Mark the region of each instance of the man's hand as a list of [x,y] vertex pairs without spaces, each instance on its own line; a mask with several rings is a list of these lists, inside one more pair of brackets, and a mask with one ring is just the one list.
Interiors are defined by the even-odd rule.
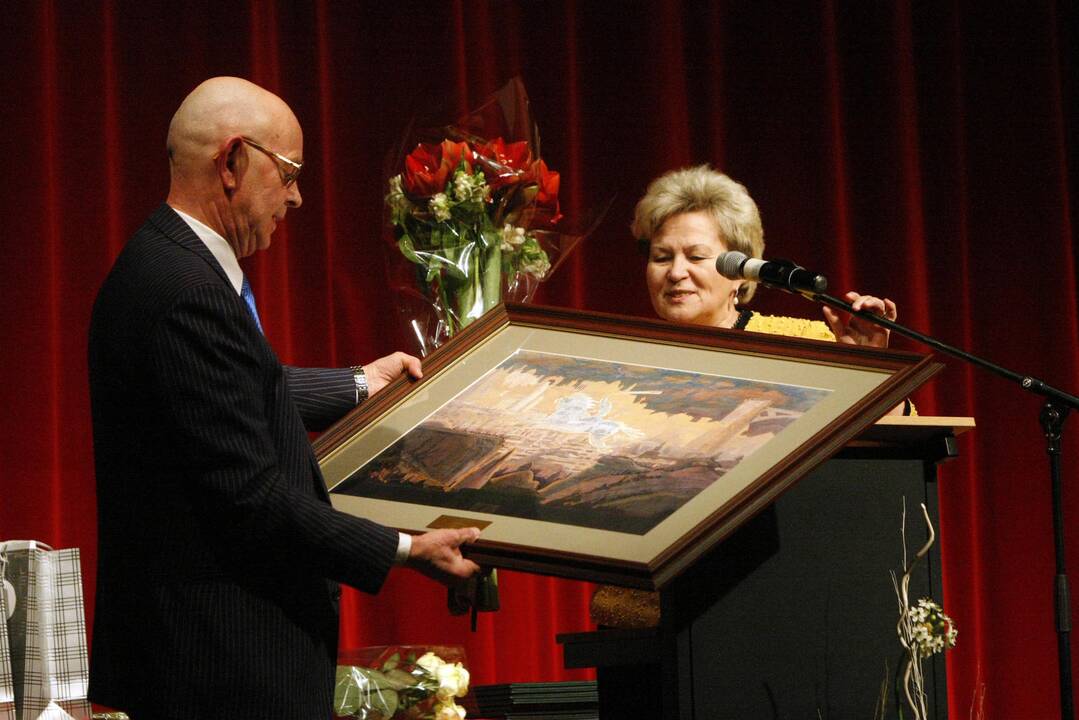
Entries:
[[[826,320],[838,342],[883,348],[887,348],[890,331],[865,319],[844,312],[842,316],[830,307],[824,306],[822,310]],[[897,318],[897,307],[892,300],[862,295],[855,292],[849,292],[844,296],[854,309],[867,311],[893,321]]]
[[411,355],[399,351],[378,359],[364,366],[364,372],[367,379],[369,396],[373,395],[399,376],[406,373],[414,379],[420,379],[422,375],[421,363],[420,359]]
[[479,566],[474,562],[463,557],[459,546],[475,541],[480,536],[480,530],[476,528],[461,528],[459,529],[438,529],[413,537],[410,552],[406,565],[444,584],[451,586],[470,577],[479,571]]

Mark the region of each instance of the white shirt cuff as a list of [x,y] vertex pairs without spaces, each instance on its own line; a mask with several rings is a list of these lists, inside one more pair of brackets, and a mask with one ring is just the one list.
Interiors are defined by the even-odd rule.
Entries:
[[394,561],[395,565],[405,565],[410,554],[412,543],[412,536],[406,533],[399,533],[399,541]]

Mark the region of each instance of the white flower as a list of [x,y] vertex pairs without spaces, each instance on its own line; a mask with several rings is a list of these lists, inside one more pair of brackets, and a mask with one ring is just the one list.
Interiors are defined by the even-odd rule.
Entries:
[[457,705],[452,701],[448,703],[436,705],[434,720],[464,720],[467,711],[462,707]]
[[410,210],[413,206],[412,202],[408,199],[403,190],[402,181],[402,176],[399,174],[390,179],[389,184],[389,192],[385,199],[387,203],[393,211],[404,212]]
[[521,264],[521,271],[537,277],[543,277],[550,268],[550,261],[545,257],[536,257],[532,261]]
[[470,174],[462,170],[456,170],[453,181],[453,196],[460,202],[475,201],[483,201],[489,196],[489,189],[482,173]]
[[501,250],[504,252],[512,252],[522,245],[526,240],[526,230],[522,227],[517,227],[507,223],[501,231]]
[[455,196],[460,199],[465,200],[469,198],[471,194],[471,175],[461,171],[455,173],[454,182],[454,186]]
[[550,260],[544,250],[536,240],[530,236],[520,249],[520,271],[542,280],[550,268]]
[[468,691],[469,673],[459,662],[452,664],[446,663],[436,669],[435,675],[439,685],[436,694],[441,702],[452,702],[452,697],[463,697]]
[[433,677],[437,677],[438,668],[446,664],[445,662],[433,652],[428,652],[416,660],[415,664],[425,670]]
[[430,198],[430,207],[437,220],[444,221],[450,219],[449,199],[445,193],[438,193]]
[[918,653],[924,657],[955,647],[957,636],[957,629],[953,620],[945,614],[940,606],[930,599],[924,598],[919,600],[915,607],[911,608],[908,612],[912,635],[911,639]]

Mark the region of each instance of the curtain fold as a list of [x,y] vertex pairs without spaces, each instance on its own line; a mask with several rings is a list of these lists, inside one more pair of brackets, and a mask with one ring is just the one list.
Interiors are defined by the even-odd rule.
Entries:
[[[41,1],[5,7],[0,82],[0,153],[4,160],[1,298],[5,314],[0,391],[0,538],[29,537],[82,549],[92,614],[96,531],[85,347],[92,298],[124,241],[168,191],[165,132],[177,104],[199,81],[219,73],[245,76],[280,94],[295,110],[305,131],[304,207],[290,212],[271,249],[246,261],[269,338],[285,362],[345,366],[401,348],[407,339],[385,280],[394,255],[381,206],[388,161],[410,118],[442,108],[448,121],[518,74],[526,81],[548,166],[562,172],[562,208],[572,216],[614,198],[605,221],[539,293],[538,302],[651,317],[640,257],[627,229],[634,205],[651,178],[680,165],[710,162],[746,185],[761,207],[769,252],[826,271],[836,292],[854,289],[896,299],[902,322],[1074,393],[1079,390],[1076,243],[1075,10],[1064,0],[1037,0],[1014,7],[962,2],[630,3],[543,2],[355,3],[254,0],[244,3],[80,2]],[[943,466],[940,484],[946,608],[959,624],[959,647],[948,655],[950,713],[960,718],[984,692],[985,717],[1053,717],[1058,696],[1052,605],[1053,548],[1047,464],[1035,398],[984,372],[947,359],[947,369],[915,398],[923,414],[974,415],[979,427],[959,442],[960,458]],[[377,598],[347,593],[342,606],[342,645],[418,642],[461,643],[479,683],[586,677],[563,669],[554,634],[587,630],[590,584],[503,572],[501,612],[480,617],[478,633],[469,633],[467,618],[447,618],[444,591],[425,579],[402,571]],[[1075,528],[1079,447],[1074,418],[1064,441],[1066,519]],[[761,290],[753,303],[761,312],[817,316],[803,299]],[[1073,566],[1079,564],[1079,531],[1066,538]]]

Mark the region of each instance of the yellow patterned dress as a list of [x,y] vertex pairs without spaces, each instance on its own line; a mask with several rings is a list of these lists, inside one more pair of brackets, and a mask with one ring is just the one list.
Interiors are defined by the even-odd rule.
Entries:
[[742,326],[746,330],[761,333],[822,340],[835,341],[835,337],[825,322],[817,320],[779,316],[769,316],[751,313],[746,322]]

